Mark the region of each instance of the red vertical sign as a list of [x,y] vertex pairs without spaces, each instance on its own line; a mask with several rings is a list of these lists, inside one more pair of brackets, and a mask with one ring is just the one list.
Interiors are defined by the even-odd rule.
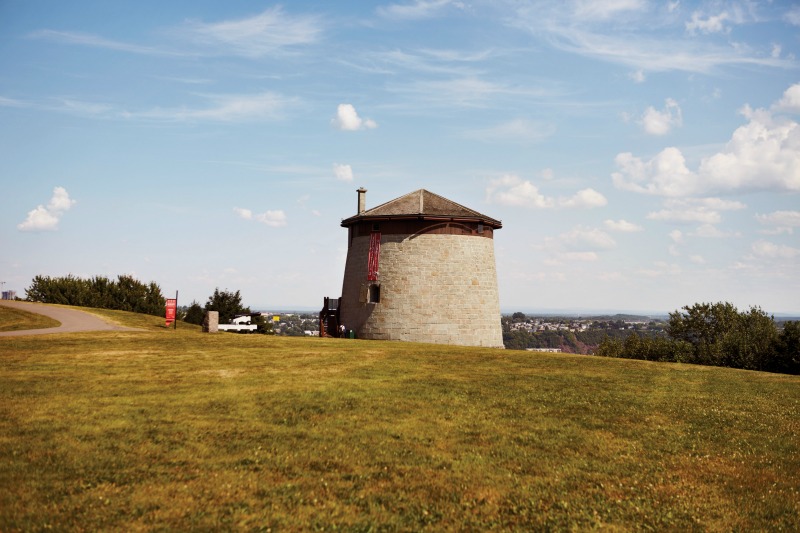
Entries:
[[177,299],[166,299],[166,327],[169,327],[176,319],[177,303]]
[[370,240],[368,262],[368,281],[378,281],[379,258],[380,252],[381,233],[373,231],[370,236]]

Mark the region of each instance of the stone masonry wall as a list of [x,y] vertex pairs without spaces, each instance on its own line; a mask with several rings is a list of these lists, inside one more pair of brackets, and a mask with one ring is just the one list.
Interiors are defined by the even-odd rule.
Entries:
[[355,330],[358,338],[395,340],[476,346],[503,347],[493,239],[475,236],[419,234],[415,235],[382,235],[379,267],[380,303],[363,302],[367,280],[369,237],[355,237],[348,251],[342,295],[341,318],[346,328]]

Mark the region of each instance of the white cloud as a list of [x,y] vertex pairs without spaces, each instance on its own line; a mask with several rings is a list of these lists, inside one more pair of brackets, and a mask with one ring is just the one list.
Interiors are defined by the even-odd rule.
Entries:
[[725,11],[717,15],[709,15],[703,20],[703,13],[697,12],[692,13],[692,20],[685,23],[685,28],[690,34],[694,34],[698,31],[705,34],[725,32],[729,31],[729,28],[725,26],[725,22],[731,20],[731,15]]
[[796,26],[800,26],[800,6],[794,6],[785,13],[783,18],[791,24]]
[[[768,111],[761,109],[753,110],[746,106],[741,112],[749,121],[736,129],[722,151],[702,159],[696,171],[690,170],[682,153],[678,148],[668,147],[647,162],[629,153],[620,153],[614,159],[620,171],[612,173],[614,185],[621,189],[650,194],[675,197],[734,191],[800,191],[800,125],[796,122],[785,118],[775,117]],[[793,103],[794,91],[788,96],[784,95],[783,106]]]
[[642,117],[641,123],[646,133],[653,135],[666,135],[673,127],[682,125],[682,115],[680,107],[676,101],[668,97],[665,102],[665,106],[663,110],[657,110],[651,106],[647,108]]
[[791,259],[800,256],[800,249],[794,248],[784,245],[780,245],[764,240],[754,242],[751,248],[752,251],[757,257],[767,259]]
[[363,119],[360,117],[352,104],[339,104],[337,108],[337,116],[331,121],[332,125],[338,129],[345,131],[355,131],[365,129],[372,129],[378,126],[372,119]]
[[629,74],[629,77],[636,83],[642,83],[646,80],[646,76],[643,70],[639,69]]
[[46,206],[40,205],[28,212],[26,220],[16,226],[20,231],[50,231],[57,230],[59,222],[64,213],[77,203],[75,200],[70,199],[67,191],[62,187],[55,187],[51,198]]
[[447,7],[454,7],[463,10],[465,6],[463,2],[452,0],[415,0],[410,3],[398,4],[394,4],[378,7],[377,11],[380,16],[387,18],[411,20],[429,18],[436,16]]
[[617,245],[612,237],[603,231],[597,228],[590,228],[579,226],[568,232],[560,235],[557,239],[568,249],[574,251],[600,251],[612,249]]
[[574,196],[567,198],[563,198],[559,200],[559,206],[571,208],[575,207],[580,208],[586,208],[601,207],[607,205],[607,199],[600,193],[590,188],[589,188],[578,191]]
[[272,211],[268,210],[266,212],[259,214],[255,217],[257,221],[265,224],[272,227],[282,227],[287,225],[287,218],[284,212],[281,210]]
[[515,175],[506,175],[500,178],[491,180],[486,189],[487,202],[510,206],[542,209],[559,207],[566,208],[588,208],[601,207],[607,205],[607,199],[602,194],[591,188],[581,190],[570,197],[562,197],[557,200],[541,193],[536,185]]
[[253,216],[253,214],[251,210],[244,208],[234,207],[233,210],[239,217],[244,219],[247,220],[252,220]]
[[254,220],[265,224],[271,227],[282,227],[287,225],[287,218],[285,214],[282,210],[269,210],[260,214],[254,214],[250,209],[235,207],[232,209],[240,218],[247,220]]
[[669,233],[669,237],[670,237],[672,241],[678,244],[682,244],[684,241],[683,233],[679,230],[674,230]]
[[773,107],[781,111],[792,113],[800,113],[800,83],[791,86],[785,91],[781,99]]
[[754,217],[763,225],[772,226],[774,227],[765,231],[765,233],[774,234],[783,234],[781,233],[793,234],[795,227],[800,227],[800,211],[790,211],[777,211],[764,215],[758,214]]
[[695,229],[690,235],[694,237],[707,238],[724,238],[730,235],[720,230],[715,226],[711,224],[702,224]]
[[515,175],[507,175],[497,179],[491,180],[489,185],[486,190],[487,201],[498,204],[510,206],[534,208],[538,209],[543,208],[552,208],[555,204],[554,199],[546,197],[539,192],[538,188],[529,181],[523,180]]
[[353,182],[354,178],[353,172],[351,166],[346,164],[334,164],[333,168],[336,179],[341,181],[348,182]]
[[699,207],[694,208],[676,209],[663,209],[659,211],[649,213],[646,218],[652,220],[659,220],[682,223],[691,223],[696,222],[708,224],[716,224],[721,221],[721,217],[719,213]]
[[771,55],[771,57],[775,58],[779,58],[781,56],[782,48],[779,44],[773,43]]
[[319,18],[312,16],[291,16],[284,13],[282,7],[278,6],[266,10],[258,15],[241,19],[210,23],[190,21],[177,31],[178,35],[183,37],[190,42],[216,54],[228,53],[241,56],[255,58],[264,56],[288,47],[311,44],[317,41],[322,30]]
[[624,190],[666,196],[683,196],[693,193],[699,188],[696,175],[687,168],[685,158],[679,149],[672,147],[665,149],[650,160],[646,162],[628,152],[618,154],[615,158],[616,165],[620,168],[619,172],[612,173],[612,180],[615,186]]
[[617,244],[608,234],[597,228],[579,226],[567,232],[563,233],[555,237],[547,237],[539,248],[551,255],[548,264],[558,265],[565,261],[594,261],[598,259],[598,252],[606,251],[614,248]]
[[653,220],[661,220],[682,223],[690,223],[695,222],[703,224],[717,224],[722,220],[719,211],[741,210],[746,207],[743,203],[736,201],[723,200],[718,198],[687,198],[679,199],[671,198],[664,201],[665,209],[647,214],[647,218]]
[[699,255],[690,255],[689,260],[693,263],[701,265],[706,264],[706,262],[705,258]]
[[640,226],[622,219],[616,221],[609,219],[604,221],[604,226],[610,230],[619,232],[628,233],[638,232],[644,229]]

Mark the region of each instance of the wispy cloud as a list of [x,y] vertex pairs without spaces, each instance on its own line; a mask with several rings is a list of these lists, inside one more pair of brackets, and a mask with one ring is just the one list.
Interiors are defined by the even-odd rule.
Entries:
[[168,49],[122,42],[108,39],[95,35],[85,33],[44,29],[30,33],[29,37],[37,39],[49,40],[65,44],[80,45],[113,50],[137,54],[171,56],[180,56],[189,55],[186,53]]
[[590,262],[595,261],[599,258],[599,253],[616,248],[616,243],[612,237],[605,232],[597,228],[578,226],[555,237],[545,237],[543,244],[537,247],[549,255],[548,264],[557,265],[570,261]]
[[417,102],[422,101],[430,105],[484,108],[497,103],[500,97],[512,97],[543,98],[552,96],[553,92],[549,88],[512,85],[497,81],[489,81],[479,76],[467,76],[444,79],[417,80],[409,83],[402,83],[388,86],[389,90],[400,94],[404,94],[414,98]]
[[237,55],[247,57],[260,57],[293,47],[315,43],[320,39],[323,27],[320,17],[304,15],[288,15],[279,5],[254,16],[239,19],[216,22],[189,21],[175,30],[175,36],[208,52]]
[[471,130],[466,131],[461,135],[465,138],[486,142],[507,142],[527,144],[540,142],[554,134],[556,130],[556,126],[552,123],[538,122],[525,119],[516,119],[483,129]]
[[24,107],[46,111],[71,114],[88,118],[163,121],[199,121],[240,122],[274,120],[282,119],[288,110],[299,105],[299,99],[269,92],[254,94],[193,94],[192,99],[201,99],[206,105],[188,105],[180,107],[159,107],[143,110],[128,110],[109,103],[81,101],[73,98],[59,97],[52,98],[42,101],[24,101],[7,99],[0,97],[0,106]]
[[721,211],[741,210],[746,207],[744,203],[716,198],[671,198],[664,201],[664,209],[649,213],[646,217],[651,220],[658,220],[681,223],[698,223],[710,225],[717,224],[722,221]]
[[465,3],[455,0],[412,0],[414,1],[403,3],[397,3],[378,7],[377,12],[380,16],[391,19],[410,20],[429,18],[440,15],[446,8],[465,9]]
[[58,229],[58,224],[64,213],[73,207],[77,202],[69,197],[69,195],[65,188],[61,187],[55,187],[51,198],[47,205],[39,205],[28,213],[26,219],[16,227],[21,231],[53,231]]
[[125,112],[121,114],[126,118],[172,121],[218,121],[225,122],[271,120],[281,118],[287,109],[296,105],[299,100],[270,92],[249,95],[199,95],[212,104],[204,107],[158,108],[137,112]]
[[[647,2],[619,0],[606,2],[590,2],[556,3],[544,1],[526,3],[517,8],[516,15],[509,23],[548,41],[554,47],[563,51],[623,65],[645,72],[679,71],[706,73],[721,67],[755,65],[771,67],[792,68],[796,66],[793,60],[773,57],[768,53],[759,53],[749,48],[746,43],[739,42],[734,46],[726,46],[699,38],[685,39],[686,24],[680,23],[671,10],[665,9],[663,16],[653,17],[654,6]],[[743,15],[709,16],[698,14],[692,28],[698,30],[704,28],[709,32],[726,22],[739,23]],[[624,25],[625,31],[619,30]]]
[[216,22],[188,21],[177,27],[163,29],[162,33],[170,37],[170,43],[159,46],[145,45],[108,39],[101,36],[86,33],[45,29],[32,32],[28,37],[54,41],[60,43],[100,48],[135,54],[166,56],[232,55],[256,58],[283,51],[303,45],[313,44],[321,38],[323,27],[320,17],[312,15],[288,15],[279,5],[256,15],[239,19]]

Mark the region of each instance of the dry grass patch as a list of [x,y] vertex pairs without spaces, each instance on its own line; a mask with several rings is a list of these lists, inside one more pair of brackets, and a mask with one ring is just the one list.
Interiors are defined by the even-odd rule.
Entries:
[[121,324],[147,328],[145,333],[109,332],[0,339],[0,531],[53,528],[63,530],[264,529],[427,530],[544,529],[626,529],[797,530],[800,525],[800,378],[724,369],[551,354],[533,354],[404,343],[284,338],[231,334],[205,335],[181,323],[177,331],[167,330],[159,318],[116,315]]
[[51,318],[41,315],[10,307],[0,305],[0,332],[50,328],[56,327],[60,326],[60,322]]

